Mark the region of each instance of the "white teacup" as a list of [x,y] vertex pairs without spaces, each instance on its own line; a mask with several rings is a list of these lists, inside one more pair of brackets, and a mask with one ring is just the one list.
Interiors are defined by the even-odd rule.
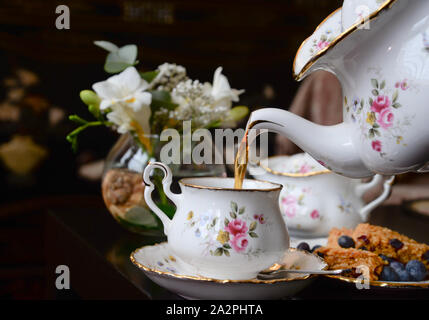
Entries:
[[382,175],[376,175],[369,183],[362,183],[360,179],[352,179],[334,173],[326,169],[305,152],[291,156],[279,156],[266,159],[260,162],[258,170],[258,178],[282,184],[283,188],[279,200],[279,206],[291,236],[302,238],[314,238],[327,236],[331,228],[336,227],[354,228],[357,224],[367,221],[371,211],[385,200],[389,195],[394,176],[385,181],[382,193],[374,200],[366,205],[362,198],[365,192],[375,187],[384,180]]
[[[177,195],[170,191],[172,176],[170,169],[162,163],[155,162],[148,165],[142,175],[146,186],[144,193],[146,203],[150,208],[161,220],[171,248],[184,266],[189,266],[202,277],[221,279],[240,280],[254,278],[258,272],[281,260],[285,252],[289,247],[289,236],[278,206],[281,185],[264,181],[245,179],[243,183],[243,189],[233,189],[234,179],[230,178],[209,177],[187,178],[181,179],[179,183],[182,193]],[[164,172],[163,188],[166,195],[177,207],[174,217],[171,221],[154,203],[151,196],[154,186],[149,176],[154,168],[160,169]]]

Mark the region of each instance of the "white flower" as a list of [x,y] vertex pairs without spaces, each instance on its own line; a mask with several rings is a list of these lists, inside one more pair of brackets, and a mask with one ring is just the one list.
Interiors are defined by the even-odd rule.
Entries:
[[154,80],[150,84],[150,89],[162,90],[170,92],[174,89],[179,82],[187,80],[186,70],[183,66],[174,64],[166,63],[162,63],[164,64],[159,65],[157,69],[158,73]]
[[215,72],[213,81],[213,85],[209,83],[202,84],[197,80],[188,80],[178,83],[172,92],[172,98],[173,102],[179,105],[175,110],[171,112],[170,117],[180,120],[192,120],[195,127],[205,127],[216,122],[220,122],[227,117],[229,110],[231,109],[232,103],[238,101],[238,97],[244,90],[231,89],[227,78],[221,74],[222,69],[220,66]]
[[228,80],[225,75],[222,74],[222,67],[218,67],[214,74],[213,83],[211,91],[211,95],[215,101],[214,104],[217,105],[222,105],[231,108],[233,102],[239,102],[239,95],[245,91],[242,90],[231,89]]
[[150,93],[144,91],[149,87],[147,82],[141,78],[135,67],[129,67],[119,74],[111,77],[104,81],[93,84],[93,89],[101,99],[100,106],[101,110],[111,109],[112,111],[107,114],[107,118],[117,126],[118,133],[125,133],[131,130],[142,131],[146,134],[150,133],[149,119],[151,114],[150,106],[152,97]]

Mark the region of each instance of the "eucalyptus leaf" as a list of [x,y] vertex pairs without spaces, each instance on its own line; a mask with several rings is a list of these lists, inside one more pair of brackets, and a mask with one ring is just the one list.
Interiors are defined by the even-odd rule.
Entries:
[[119,50],[109,53],[106,59],[104,67],[105,71],[109,73],[116,73],[120,72],[124,70],[130,66],[134,66],[137,62],[136,63],[137,51],[137,45],[126,45],[126,46],[119,48]]

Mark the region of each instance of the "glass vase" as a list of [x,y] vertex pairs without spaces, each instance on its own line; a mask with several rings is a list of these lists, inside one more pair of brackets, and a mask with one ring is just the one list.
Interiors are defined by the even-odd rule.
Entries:
[[[144,200],[144,184],[142,178],[142,173],[149,162],[161,161],[160,153],[162,148],[167,142],[160,141],[159,135],[147,135],[143,138],[150,143],[150,151],[130,134],[123,134],[111,149],[105,160],[102,182],[102,194],[106,207],[118,223],[130,231],[145,235],[158,236],[163,236],[163,227],[161,221],[147,206]],[[178,180],[183,177],[198,176],[226,176],[225,166],[221,164],[196,164],[192,161],[191,164],[169,164],[174,176],[172,187],[172,192],[179,192]],[[175,206],[168,200],[163,191],[161,182],[163,177],[160,172],[154,172],[152,179],[156,185],[154,198],[158,206],[172,219],[174,215]],[[193,141],[191,150],[195,143]],[[181,157],[183,152],[181,149]]]

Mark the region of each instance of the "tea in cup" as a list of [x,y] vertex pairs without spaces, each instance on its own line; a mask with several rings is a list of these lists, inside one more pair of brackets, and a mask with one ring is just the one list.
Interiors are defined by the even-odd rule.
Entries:
[[[143,179],[146,185],[144,193],[145,201],[150,208],[162,221],[169,245],[183,266],[191,268],[200,275],[207,278],[238,280],[255,278],[258,272],[281,260],[289,246],[289,236],[278,206],[279,197],[282,186],[276,183],[245,179],[241,189],[234,189],[234,178],[208,177],[184,178],[178,181],[182,193],[176,194],[171,192],[170,187],[172,180],[172,174],[169,167],[159,162],[154,162],[147,166],[143,174]],[[152,200],[152,192],[155,187],[150,177],[151,173],[154,168],[162,170],[164,175],[162,183],[165,194],[176,206],[176,212],[172,220],[161,211]]]
[[[382,175],[375,175],[370,182],[364,183],[359,179],[348,178],[329,171],[306,153],[302,153],[291,156],[279,156],[266,159],[260,162],[258,168],[251,168],[250,172],[258,170],[257,177],[266,180],[282,184],[283,188],[279,200],[279,204],[282,214],[290,232],[291,236],[302,238],[313,238],[327,236],[331,228],[336,227],[354,228],[358,224],[367,220],[371,211],[380,204],[389,196],[394,176],[385,181]],[[384,180],[384,189],[378,197],[366,205],[362,198],[365,192],[378,186]]]

